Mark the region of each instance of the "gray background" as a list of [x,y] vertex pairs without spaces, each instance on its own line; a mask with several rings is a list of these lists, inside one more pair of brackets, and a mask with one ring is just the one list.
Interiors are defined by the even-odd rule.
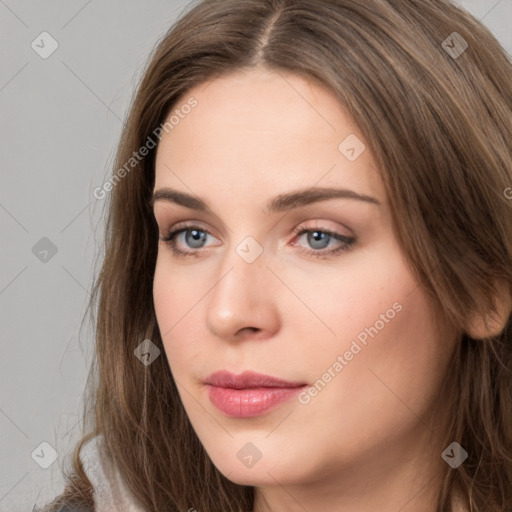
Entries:
[[[68,465],[70,451],[81,434],[79,421],[83,402],[82,394],[92,353],[92,329],[88,322],[80,329],[95,270],[99,269],[103,231],[101,216],[104,201],[93,198],[92,189],[102,185],[108,175],[131,95],[150,51],[169,26],[188,5],[189,1],[153,0],[148,2],[120,0],[51,0],[43,2],[19,0],[0,0],[0,43],[2,62],[0,73],[1,122],[0,127],[1,166],[0,209],[2,255],[0,281],[2,352],[0,359],[0,512],[31,511],[34,503],[43,504],[63,490],[62,465]],[[461,0],[460,4],[489,27],[508,52],[512,54],[512,0]],[[39,52],[49,51],[51,42],[46,36],[42,44],[39,35],[46,31],[59,43],[56,51],[44,60],[31,46],[34,40]],[[47,442],[58,452],[58,458],[46,470],[38,464],[50,461],[51,450],[41,442]]]

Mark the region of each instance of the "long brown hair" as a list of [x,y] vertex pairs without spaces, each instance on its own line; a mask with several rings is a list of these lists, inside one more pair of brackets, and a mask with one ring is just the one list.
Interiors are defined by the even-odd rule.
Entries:
[[450,511],[456,490],[471,512],[501,511],[512,504],[512,329],[509,316],[501,333],[474,340],[465,332],[472,313],[496,313],[497,283],[507,290],[512,290],[512,100],[512,61],[488,29],[466,12],[445,0],[207,0],[191,6],[156,46],[140,83],[123,131],[114,168],[115,181],[104,196],[108,204],[103,265],[95,283],[89,308],[95,307],[96,355],[89,384],[91,411],[87,434],[75,448],[72,472],[66,473],[67,489],[52,504],[92,502],[91,486],[78,459],[81,447],[93,435],[103,434],[108,452],[134,497],[150,512],[199,510],[207,512],[252,511],[255,488],[230,482],[215,468],[187,419],[165,356],[145,367],[134,355],[134,349],[147,337],[164,352],[154,312],[152,285],[159,235],[149,202],[154,184],[155,148],[120,177],[120,170],[163,122],[191,87],[228,72],[260,64],[278,72],[292,72],[332,90],[357,123],[377,161],[389,199],[398,240],[409,264],[426,291],[448,316],[461,336],[451,368],[449,392],[454,406],[445,445],[456,440],[470,455],[456,470],[446,464],[443,487],[439,490],[438,511]]

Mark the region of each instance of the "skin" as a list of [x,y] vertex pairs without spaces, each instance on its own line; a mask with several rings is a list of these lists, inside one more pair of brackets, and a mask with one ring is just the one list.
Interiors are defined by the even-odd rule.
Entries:
[[[435,510],[433,498],[444,463],[440,453],[446,448],[439,439],[449,412],[438,394],[457,340],[441,313],[435,310],[410,270],[395,236],[387,195],[369,146],[352,162],[337,147],[351,133],[366,142],[353,120],[331,92],[295,75],[278,73],[259,67],[222,76],[188,91],[183,102],[194,96],[199,104],[162,138],[157,150],[155,191],[166,186],[203,198],[213,215],[161,200],[155,202],[154,211],[161,238],[182,221],[190,221],[207,232],[203,246],[182,234],[175,240],[179,248],[196,254],[186,257],[174,256],[169,245],[160,240],[153,289],[156,314],[167,357],[185,409],[198,436],[216,467],[234,483],[256,486],[255,512],[271,511],[424,512]],[[203,378],[223,368],[237,374],[247,369],[312,386],[350,347],[353,340],[367,327],[373,326],[397,302],[402,308],[349,362],[305,405],[295,398],[256,418],[230,418],[215,408],[208,398]],[[329,199],[284,213],[265,213],[265,203],[274,196],[306,187],[343,187],[379,200],[379,205],[351,199]],[[298,236],[291,231],[296,227],[326,229],[357,239],[350,249],[320,259],[299,250],[320,252],[341,246],[334,238],[326,238],[327,249],[306,234]],[[235,249],[249,235],[262,247],[263,253],[251,264],[242,259]],[[251,468],[242,464],[236,454],[249,441],[263,454]]]

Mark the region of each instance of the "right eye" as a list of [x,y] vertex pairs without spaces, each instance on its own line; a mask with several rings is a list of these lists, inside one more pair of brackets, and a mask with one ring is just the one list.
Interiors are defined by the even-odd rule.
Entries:
[[[169,231],[167,235],[160,239],[170,247],[174,255],[182,257],[189,256],[196,256],[198,251],[197,250],[204,248],[202,246],[208,235],[213,236],[207,231],[193,224],[183,226],[182,224],[179,228]],[[184,250],[178,247],[177,238],[182,235],[186,235],[182,239],[182,244],[196,250],[190,251]]]

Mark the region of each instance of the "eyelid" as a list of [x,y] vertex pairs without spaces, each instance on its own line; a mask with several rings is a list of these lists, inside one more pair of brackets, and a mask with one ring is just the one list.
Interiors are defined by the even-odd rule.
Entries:
[[180,221],[173,224],[168,228],[162,228],[162,230],[167,236],[171,231],[174,232],[181,230],[197,228],[207,233],[216,238],[219,238],[213,234],[212,230],[203,222],[195,219]]
[[[189,231],[196,229],[209,235],[215,238],[217,238],[210,230],[204,227],[200,221],[192,220],[187,221],[182,221],[177,223],[173,225],[169,228],[164,230],[164,235],[160,237],[160,240],[170,245],[175,245],[175,238],[180,234],[188,230]],[[192,252],[197,253],[206,249],[207,248],[198,248],[200,249],[190,250]]]
[[[311,218],[309,215],[307,218],[297,220],[297,226],[291,230],[292,233],[296,233],[303,229],[320,229],[324,231],[339,231],[340,227],[330,227],[326,226],[326,223],[333,223],[339,225],[348,232],[344,237],[355,237],[353,230],[343,223],[326,220],[307,220]],[[181,229],[192,228],[197,227],[215,237],[218,238],[210,227],[206,227],[207,224],[203,221],[195,219],[186,219],[188,220],[179,221],[174,224],[170,223],[172,227],[168,228],[161,228],[167,235],[171,230],[174,231]],[[309,225],[303,226],[303,223],[313,222],[313,225]],[[163,222],[161,223],[165,225],[167,223]]]

